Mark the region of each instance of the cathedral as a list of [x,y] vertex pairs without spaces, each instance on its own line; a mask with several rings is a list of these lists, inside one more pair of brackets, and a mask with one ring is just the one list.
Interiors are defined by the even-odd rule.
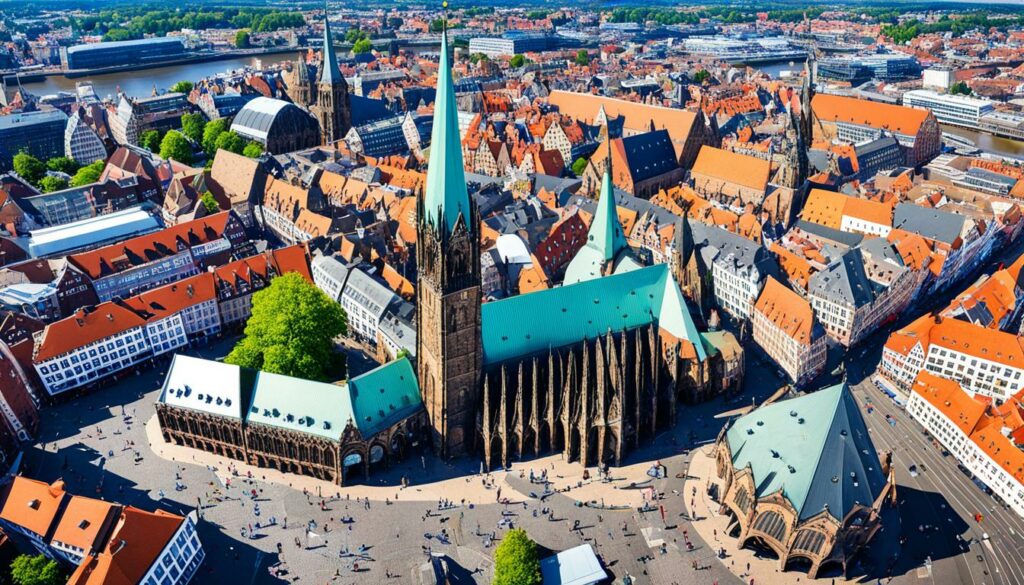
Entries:
[[[628,451],[674,425],[680,404],[710,399],[723,391],[724,354],[742,360],[742,350],[728,334],[706,335],[698,330],[676,276],[692,269],[690,257],[674,261],[685,269],[672,270],[669,265],[643,266],[630,251],[617,216],[610,171],[605,172],[599,201],[588,235],[588,242],[571,263],[564,286],[481,304],[480,219],[478,210],[466,187],[446,31],[443,36],[431,142],[431,154],[424,194],[418,199],[417,377],[436,452],[446,459],[474,452],[482,455],[486,468],[505,467],[514,459],[555,451],[584,464],[620,464]],[[719,350],[724,338],[731,351]]]
[[328,145],[343,139],[352,126],[351,103],[348,85],[339,67],[329,23],[325,13],[322,56],[316,77],[310,72],[311,68],[302,53],[293,65],[292,70],[284,75],[287,95],[292,102],[310,111],[319,123],[321,134],[321,144]]

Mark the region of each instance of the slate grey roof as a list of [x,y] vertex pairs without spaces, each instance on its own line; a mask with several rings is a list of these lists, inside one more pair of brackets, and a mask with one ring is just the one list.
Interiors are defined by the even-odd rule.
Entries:
[[781,491],[797,509],[799,520],[805,520],[825,510],[835,518],[842,520],[858,504],[870,507],[886,486],[881,464],[863,418],[850,390],[844,383],[798,397],[761,407],[736,420],[727,432],[726,439],[732,452],[734,467],[751,469],[759,498]]
[[884,238],[871,238],[863,242],[859,247],[863,251],[878,261],[888,260],[899,266],[905,265],[902,257],[894,247]]
[[808,292],[825,298],[834,301],[857,307],[867,305],[875,300],[878,286],[868,278],[864,267],[862,254],[859,248],[852,248],[838,258],[834,260],[824,269],[811,276],[808,286]]
[[952,244],[960,237],[966,220],[964,216],[940,210],[922,207],[911,203],[899,203],[895,209],[893,223],[894,229],[901,229],[934,240],[948,244]]
[[676,152],[666,129],[639,134],[623,138],[622,143],[625,152],[630,174],[635,182],[640,182],[672,171],[679,168]]
[[864,238],[862,234],[849,233],[801,219],[796,222],[795,227],[805,232],[819,237],[823,239],[829,240],[848,247],[854,247],[860,244]]
[[[614,191],[617,206],[637,212],[638,217],[649,212],[653,214],[659,227],[670,224],[674,224],[682,218],[674,214],[662,207],[652,203],[648,200],[633,196],[615,186]],[[596,209],[597,203],[594,199],[580,195],[573,195],[566,193],[567,196],[562,204],[563,206],[572,204],[592,215]]]
[[354,302],[362,306],[379,321],[385,310],[396,296],[391,289],[368,274],[360,268],[353,268],[349,273],[342,295],[352,298]]
[[704,260],[706,265],[710,266],[712,262],[720,263],[731,262],[729,268],[736,269],[752,268],[757,270],[762,279],[769,275],[778,277],[779,269],[775,257],[764,247],[748,239],[718,227],[690,220],[690,224],[694,243]]

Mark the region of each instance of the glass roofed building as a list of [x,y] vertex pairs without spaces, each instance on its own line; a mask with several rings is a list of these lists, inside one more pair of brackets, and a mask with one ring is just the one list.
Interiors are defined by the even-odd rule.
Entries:
[[852,558],[862,549],[881,527],[881,510],[886,499],[896,496],[890,453],[881,462],[851,391],[845,382],[816,392],[763,406],[739,418],[721,432],[716,445],[717,472],[720,482],[718,492],[723,512],[731,517],[729,533],[739,537],[740,545],[773,552],[778,558],[783,571],[791,562],[805,565],[812,579],[822,570],[848,567]]
[[413,367],[407,359],[395,360],[341,384],[330,384],[251,370],[215,361],[176,354],[169,369],[156,407],[164,440],[199,449],[255,465],[314,477],[343,485],[357,476],[367,478],[372,468],[404,456],[408,447],[422,439],[425,426],[425,417]]
[[258,97],[248,102],[233,119],[231,129],[244,138],[258,142],[263,145],[269,153],[278,154],[309,148],[319,144],[320,129],[317,120],[301,108],[286,101],[263,97]]

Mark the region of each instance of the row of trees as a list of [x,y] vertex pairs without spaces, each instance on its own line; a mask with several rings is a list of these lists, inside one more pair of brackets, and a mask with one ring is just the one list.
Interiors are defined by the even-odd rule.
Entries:
[[301,12],[262,8],[227,8],[215,10],[200,8],[185,10],[179,8],[155,10],[151,7],[134,7],[127,5],[73,18],[74,29],[91,34],[104,33],[104,40],[124,40],[140,38],[146,35],[162,35],[183,29],[242,28],[257,32],[268,32],[305,26],[305,20]]
[[[43,192],[47,193],[64,189],[70,186],[74,187],[86,185],[97,181],[105,166],[105,162],[101,160],[83,167],[73,159],[64,156],[54,157],[44,162],[38,158],[26,152],[22,151],[13,157],[13,169],[20,177]],[[70,181],[60,176],[47,174],[48,171],[65,174],[71,177]]]
[[163,158],[176,160],[185,164],[192,164],[195,159],[195,145],[200,146],[211,162],[217,151],[222,149],[256,159],[264,152],[262,145],[257,142],[247,140],[235,132],[230,130],[227,120],[219,119],[208,122],[200,112],[182,115],[182,130],[171,130],[164,133],[154,130],[145,131],[140,137],[139,144],[152,152],[157,153]]
[[986,11],[978,11],[960,15],[955,18],[951,18],[947,15],[942,15],[938,20],[928,23],[923,23],[917,20],[910,20],[882,27],[882,33],[895,43],[902,44],[910,41],[918,36],[928,34],[950,32],[955,36],[960,36],[969,31],[977,29],[986,30],[993,28],[1004,29],[1014,26],[1024,25],[1024,16],[1008,17],[990,17]]

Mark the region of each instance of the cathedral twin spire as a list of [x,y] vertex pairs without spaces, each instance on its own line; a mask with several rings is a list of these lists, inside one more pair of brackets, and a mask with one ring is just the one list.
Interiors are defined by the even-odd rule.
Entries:
[[319,83],[331,85],[344,80],[339,67],[329,23],[327,15],[327,6],[325,1],[324,29],[323,50],[323,62],[320,73]]
[[461,213],[467,229],[472,226],[470,202],[465,180],[455,92],[449,56],[447,30],[442,32],[441,47],[427,177],[423,208],[425,222],[433,224],[440,232],[442,225],[448,233],[452,233]]

